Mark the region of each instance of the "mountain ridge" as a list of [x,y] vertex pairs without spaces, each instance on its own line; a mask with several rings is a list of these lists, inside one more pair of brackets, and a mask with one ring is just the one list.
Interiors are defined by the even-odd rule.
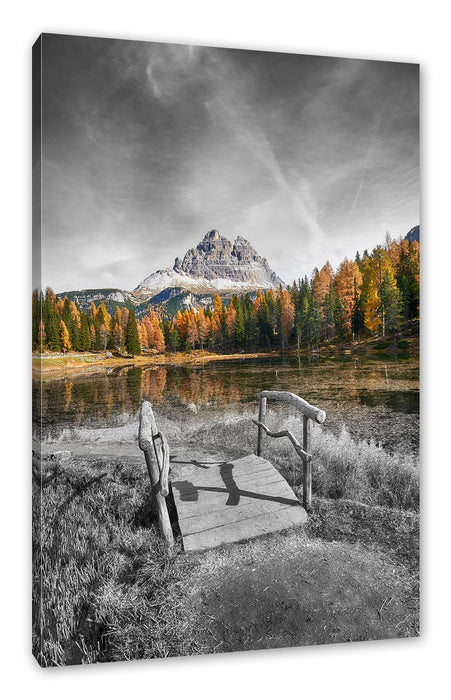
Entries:
[[211,293],[222,292],[243,293],[260,289],[275,288],[286,285],[270,268],[266,259],[259,256],[249,242],[241,236],[237,236],[234,242],[220,235],[218,229],[211,229],[196,247],[188,250],[183,259],[176,257],[173,268],[158,270],[147,277],[134,289],[134,293],[150,298],[164,289],[175,287],[196,293]]
[[214,297],[217,292],[224,302],[234,294],[256,293],[259,289],[263,290],[272,288],[285,287],[285,283],[271,269],[266,259],[260,256],[246,239],[238,235],[233,242],[221,235],[217,229],[209,230],[196,247],[188,250],[182,258],[176,257],[173,267],[153,272],[141,282],[131,291],[113,288],[74,290],[57,295],[76,301],[82,310],[88,310],[92,301],[97,304],[103,301],[109,313],[114,312],[115,306],[133,308],[140,315],[147,310],[150,305],[159,309],[164,316],[166,306],[183,309],[200,306],[212,306]]

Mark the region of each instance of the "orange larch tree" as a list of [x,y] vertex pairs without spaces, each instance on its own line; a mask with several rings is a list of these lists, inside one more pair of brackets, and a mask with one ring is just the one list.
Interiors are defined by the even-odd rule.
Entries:
[[362,276],[358,265],[355,261],[351,261],[346,257],[340,265],[335,278],[335,285],[337,294],[339,294],[343,303],[344,324],[344,328],[347,332],[351,330],[351,319],[354,308],[355,290],[360,291],[362,284]]
[[287,343],[294,325],[295,309],[290,293],[286,290],[284,290],[279,293],[279,297],[281,305],[280,318],[280,327],[282,350],[286,345]]
[[203,347],[207,340],[209,335],[209,319],[205,315],[204,309],[201,305],[198,310],[197,317],[197,321],[199,342],[202,350],[203,350]]
[[69,350],[71,347],[70,339],[68,330],[63,320],[61,320],[60,323],[60,333],[61,347],[62,347],[64,351]]

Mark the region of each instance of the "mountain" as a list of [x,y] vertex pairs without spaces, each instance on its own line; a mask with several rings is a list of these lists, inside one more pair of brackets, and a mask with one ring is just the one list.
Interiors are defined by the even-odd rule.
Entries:
[[64,299],[65,295],[72,301],[77,302],[81,310],[88,312],[92,301],[98,306],[103,301],[109,313],[112,314],[117,306],[121,308],[126,307],[129,309],[134,309],[137,313],[141,313],[148,305],[148,303],[139,299],[131,292],[114,288],[105,288],[101,289],[92,289],[76,290],[60,293],[57,296]]
[[419,243],[420,235],[420,226],[418,225],[414,227],[406,234],[405,239],[412,242],[414,241],[418,241]]
[[216,229],[207,233],[197,247],[187,251],[182,261],[178,256],[172,269],[158,270],[147,277],[132,291],[117,289],[91,289],[67,292],[57,295],[62,298],[66,297],[77,302],[82,310],[87,312],[93,300],[97,307],[103,300],[109,313],[114,313],[115,306],[133,308],[139,316],[148,310],[149,305],[153,306],[163,318],[171,317],[180,309],[202,306],[212,306],[214,295],[218,292],[224,302],[229,300],[233,294],[242,294],[263,289],[277,288],[284,283],[270,268],[266,259],[259,256],[247,240],[239,236],[232,242],[219,234]]
[[225,294],[242,293],[259,289],[277,288],[284,283],[270,268],[266,259],[259,256],[247,240],[239,235],[233,243],[219,234],[218,230],[210,230],[196,248],[189,249],[182,260],[177,257],[172,269],[159,270],[146,277],[135,289],[133,293],[139,297],[150,299],[165,289],[179,289],[199,294],[213,294],[217,292]]

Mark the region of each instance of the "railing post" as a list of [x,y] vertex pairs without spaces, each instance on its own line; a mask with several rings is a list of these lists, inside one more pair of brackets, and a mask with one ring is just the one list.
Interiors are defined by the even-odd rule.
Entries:
[[[259,400],[259,419],[258,419],[260,423],[264,423],[266,414],[266,409],[267,399],[260,395]],[[257,456],[261,456],[261,452],[263,431],[259,425],[258,429],[257,452]]]
[[144,452],[145,459],[151,484],[151,489],[155,499],[161,534],[165,542],[168,555],[172,558],[174,545],[174,540],[165,497],[167,493],[167,475],[169,455],[169,450],[165,438],[160,439],[164,447],[155,444],[155,439],[158,434],[151,403],[143,398],[140,412],[138,441],[140,449]]
[[[307,511],[311,510],[312,488],[312,473],[311,460],[304,458],[303,461],[303,503],[304,507]],[[310,455],[311,452],[311,441],[310,422],[308,417],[304,415],[303,418],[303,450]]]
[[160,475],[159,469],[151,450],[146,450],[144,454],[147,467],[151,484],[151,489],[155,499],[160,529],[163,539],[164,539],[169,556],[173,555],[174,540],[166,502],[161,492]]

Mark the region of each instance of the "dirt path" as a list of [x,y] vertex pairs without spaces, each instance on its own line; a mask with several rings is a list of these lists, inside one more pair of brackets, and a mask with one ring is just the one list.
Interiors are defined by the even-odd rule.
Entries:
[[418,634],[417,602],[415,580],[405,567],[375,548],[347,542],[329,542],[309,537],[305,530],[290,531],[196,555],[189,555],[191,575],[188,608],[196,619],[198,644],[210,652],[221,652],[413,636]]

